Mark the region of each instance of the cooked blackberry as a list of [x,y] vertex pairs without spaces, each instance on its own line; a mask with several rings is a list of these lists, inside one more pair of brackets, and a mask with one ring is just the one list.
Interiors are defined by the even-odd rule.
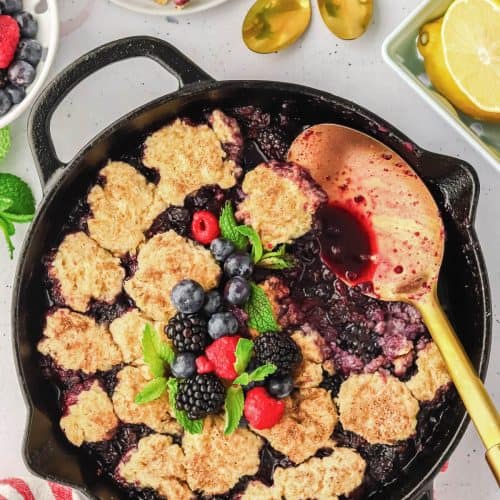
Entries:
[[168,231],[169,229],[173,229],[179,234],[183,236],[187,236],[189,232],[189,228],[191,223],[191,214],[187,209],[177,206],[170,206],[163,212],[156,217],[150,228],[146,233],[146,238],[151,238],[156,234]]
[[221,381],[213,374],[203,374],[191,377],[184,380],[179,385],[176,401],[176,405],[179,410],[184,410],[190,419],[196,419],[203,418],[210,414],[218,413],[222,409],[225,399],[225,388]]
[[217,215],[219,214],[225,199],[224,191],[218,185],[207,185],[192,193],[187,196],[184,204],[187,209],[193,212],[201,210],[207,210]]
[[259,365],[269,363],[276,365],[277,369],[276,375],[289,375],[298,365],[302,359],[301,351],[295,342],[286,334],[275,332],[271,332],[260,335],[254,342],[254,351],[255,357]]
[[351,354],[359,356],[363,361],[368,362],[382,353],[382,351],[378,343],[377,334],[360,324],[348,323],[339,330],[336,343],[341,349]]
[[165,329],[166,334],[172,341],[178,352],[191,352],[195,354],[200,354],[209,343],[209,339],[206,320],[201,316],[197,314],[186,315],[178,312],[170,321]]
[[281,160],[285,160],[289,145],[289,144],[286,138],[279,128],[272,126],[259,131],[255,139],[259,147],[268,159]]

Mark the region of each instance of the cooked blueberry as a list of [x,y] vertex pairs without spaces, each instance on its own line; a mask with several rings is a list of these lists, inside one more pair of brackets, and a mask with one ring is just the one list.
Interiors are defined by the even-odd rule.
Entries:
[[224,238],[216,238],[211,242],[210,247],[211,252],[214,257],[217,261],[222,262],[226,260],[234,251],[234,246],[232,242]]
[[205,300],[205,294],[203,289],[200,284],[192,280],[185,279],[181,281],[176,285],[174,287],[171,294],[172,303],[177,310],[185,314],[190,314],[198,312],[203,307]]
[[215,313],[219,310],[222,305],[222,298],[219,292],[214,290],[206,294],[205,306],[204,304],[203,311],[209,316]]
[[26,94],[24,88],[15,86],[11,84],[9,84],[5,89],[5,90],[10,97],[12,101],[13,104],[17,104],[21,102],[24,98]]
[[293,390],[294,386],[293,378],[290,375],[285,377],[273,377],[268,380],[268,389],[270,394],[276,398],[281,399],[289,396]]
[[195,361],[196,357],[193,353],[187,352],[186,353],[182,353],[177,356],[171,366],[171,371],[173,376],[177,378],[188,378],[196,373],[196,366]]
[[6,114],[12,106],[12,101],[10,97],[6,91],[4,90],[0,90],[0,116],[2,116]]
[[23,7],[22,0],[0,0],[0,11],[5,14],[13,14],[22,10]]
[[32,14],[25,11],[22,11],[13,16],[19,25],[22,37],[26,37],[31,38],[35,37],[38,31],[38,23],[36,19],[32,15]]
[[249,278],[253,271],[253,266],[251,260],[250,255],[245,253],[239,252],[235,252],[229,256],[226,260],[224,264],[224,270],[225,274],[229,277],[238,276]]
[[24,38],[19,42],[16,54],[17,59],[21,60],[26,61],[35,67],[39,62],[42,55],[42,46],[37,40],[29,39]]
[[247,280],[239,276],[235,276],[228,281],[224,289],[224,296],[227,302],[234,305],[241,305],[247,302],[250,295],[250,286]]
[[29,63],[25,61],[19,60],[14,61],[8,69],[8,77],[11,83],[15,85],[24,87],[32,83],[35,78],[36,74],[34,67]]
[[223,336],[227,335],[231,335],[237,332],[238,328],[238,322],[235,316],[231,313],[227,312],[221,313],[215,313],[210,319],[208,323],[208,333],[213,339],[217,339]]

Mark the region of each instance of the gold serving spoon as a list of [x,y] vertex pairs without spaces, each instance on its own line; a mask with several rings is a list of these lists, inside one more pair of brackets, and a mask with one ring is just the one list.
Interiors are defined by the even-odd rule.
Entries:
[[382,143],[359,131],[335,124],[321,124],[309,128],[298,136],[290,147],[288,158],[306,168],[327,193],[341,220],[352,218],[349,230],[359,232],[350,239],[362,243],[364,266],[354,264],[338,255],[340,248],[322,248],[322,258],[328,259],[335,274],[350,286],[363,282],[370,282],[362,288],[364,293],[382,300],[407,302],[417,308],[441,353],[457,390],[486,448],[486,458],[496,478],[500,483],[500,417],[443,310],[437,296],[437,284],[444,251],[444,229],[437,205],[423,182],[402,158]]
[[318,6],[324,22],[332,33],[340,38],[349,40],[358,38],[365,32],[371,20],[373,11],[373,0],[318,0]]
[[242,33],[243,40],[249,49],[258,53],[271,53],[284,49],[299,39],[306,30],[310,22],[311,16],[311,9],[310,0],[257,0],[249,10],[243,22]]

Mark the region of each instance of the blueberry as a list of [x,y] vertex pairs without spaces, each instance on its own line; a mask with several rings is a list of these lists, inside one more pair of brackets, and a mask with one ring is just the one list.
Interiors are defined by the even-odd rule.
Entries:
[[192,353],[180,353],[175,359],[171,366],[171,371],[173,376],[177,378],[188,378],[196,373],[196,356]]
[[229,256],[226,260],[224,264],[224,272],[228,277],[239,276],[246,278],[250,277],[253,271],[253,267],[250,256],[249,254],[239,252],[235,252]]
[[294,388],[294,382],[292,376],[288,376],[284,377],[273,377],[268,380],[268,389],[270,394],[275,397],[279,399],[285,398],[290,395]]
[[5,14],[13,14],[18,12],[22,10],[23,6],[22,0],[0,0],[0,11]]
[[242,305],[247,302],[250,295],[250,286],[247,280],[239,276],[235,276],[229,280],[225,286],[224,291],[224,296],[227,302],[233,305]]
[[0,90],[0,116],[2,116],[6,114],[12,106],[12,101],[10,97],[6,91],[4,90]]
[[206,296],[205,304],[202,310],[209,316],[215,313],[219,310],[222,305],[222,298],[219,292],[215,290],[209,292]]
[[21,102],[24,98],[26,94],[24,88],[15,86],[10,84],[6,87],[5,91],[7,92],[11,99],[13,104],[17,104]]
[[236,317],[232,313],[226,312],[221,313],[217,313],[213,314],[208,323],[208,333],[214,340],[226,335],[231,335],[237,332],[239,326]]
[[203,289],[200,284],[192,280],[187,279],[181,281],[176,285],[174,287],[171,293],[171,299],[175,308],[182,313],[187,314],[192,314],[198,312],[203,307],[205,300],[205,294]]
[[22,37],[33,38],[35,37],[38,31],[38,23],[36,19],[31,15],[33,14],[23,11],[13,16],[19,25],[21,34]]
[[222,262],[226,260],[235,250],[234,246],[232,242],[224,238],[216,238],[211,242],[210,246],[210,250],[212,254],[217,261]]
[[0,69],[0,89],[1,89],[5,88],[8,83],[7,69]]
[[34,67],[26,61],[17,60],[12,63],[8,70],[8,77],[11,83],[15,85],[24,87],[32,83],[35,78],[36,74]]
[[38,64],[42,56],[42,46],[38,41],[30,39],[23,39],[19,42],[16,54],[16,58],[20,60],[26,61],[35,67]]

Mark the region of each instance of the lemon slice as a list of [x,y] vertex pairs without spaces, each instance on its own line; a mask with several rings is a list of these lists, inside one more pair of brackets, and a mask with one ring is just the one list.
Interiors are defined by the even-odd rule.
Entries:
[[[444,16],[441,30],[441,39],[444,55],[445,64],[455,83],[477,109],[475,114],[487,118],[490,113],[494,115],[500,112],[500,0],[456,0],[451,5]],[[498,117],[490,116],[496,122]]]

